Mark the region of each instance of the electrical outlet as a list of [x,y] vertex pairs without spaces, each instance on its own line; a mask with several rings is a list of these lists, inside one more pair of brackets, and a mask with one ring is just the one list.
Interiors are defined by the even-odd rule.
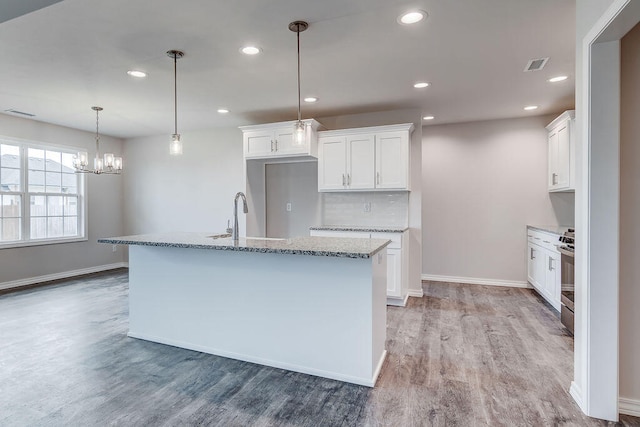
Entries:
[[286,202],[286,210],[287,212],[291,212],[292,210],[292,205],[289,201],[287,204]]
[[371,204],[370,202],[366,202],[365,204],[364,202],[364,212],[371,212]]
[[115,245],[112,245],[112,252],[116,253],[115,252],[117,251],[117,245],[113,244]]

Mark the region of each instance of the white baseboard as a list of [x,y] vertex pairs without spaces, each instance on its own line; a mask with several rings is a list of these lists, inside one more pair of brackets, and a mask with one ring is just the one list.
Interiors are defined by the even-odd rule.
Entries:
[[492,279],[474,278],[466,277],[446,276],[423,274],[421,277],[423,281],[431,281],[446,282],[470,284],[507,287],[522,288],[531,288],[528,282],[520,281],[510,281],[498,279]]
[[619,400],[619,413],[621,414],[628,415],[636,417],[640,417],[640,400],[637,400],[625,398],[620,397]]
[[409,297],[413,297],[422,298],[424,295],[423,290],[421,289],[419,290],[408,290],[407,296],[408,295]]
[[46,282],[63,279],[89,274],[110,270],[121,268],[128,268],[128,262],[117,263],[104,265],[69,271],[34,277],[22,279],[0,283],[0,290],[1,290],[25,286]]
[[578,385],[573,381],[572,381],[570,386],[569,393],[573,398],[574,400],[583,412],[586,413],[584,403],[582,396],[582,392]]

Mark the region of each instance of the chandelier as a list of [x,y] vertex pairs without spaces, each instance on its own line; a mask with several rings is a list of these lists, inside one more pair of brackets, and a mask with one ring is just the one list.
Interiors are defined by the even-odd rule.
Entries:
[[95,138],[96,144],[96,154],[94,160],[93,169],[88,169],[88,153],[85,151],[79,151],[73,159],[73,164],[76,173],[112,174],[121,174],[123,167],[123,162],[122,157],[115,157],[113,153],[105,153],[103,157],[100,156],[99,116],[99,112],[103,110],[103,108],[98,106],[94,106],[90,108],[96,112],[96,134]]

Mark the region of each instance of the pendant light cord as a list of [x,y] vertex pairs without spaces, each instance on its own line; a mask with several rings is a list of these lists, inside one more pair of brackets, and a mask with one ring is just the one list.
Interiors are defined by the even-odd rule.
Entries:
[[174,53],[174,107],[174,134],[177,134],[177,53]]
[[298,91],[298,120],[300,123],[301,119],[301,96],[300,73],[300,24],[298,24],[297,27],[297,69]]
[[96,114],[96,157],[99,157],[99,139],[100,141],[99,132],[99,109],[95,108]]

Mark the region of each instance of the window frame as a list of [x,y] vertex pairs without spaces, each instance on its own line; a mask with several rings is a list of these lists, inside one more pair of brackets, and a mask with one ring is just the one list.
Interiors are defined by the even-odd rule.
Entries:
[[29,192],[28,171],[28,152],[29,148],[41,150],[47,150],[70,154],[74,154],[85,149],[66,145],[46,143],[0,135],[0,144],[17,145],[20,151],[20,185],[21,191],[0,191],[0,195],[13,195],[21,197],[21,240],[0,242],[0,250],[5,249],[68,243],[88,241],[87,214],[88,210],[87,191],[87,180],[85,174],[75,173],[78,179],[77,192],[78,202],[77,206],[78,226],[78,236],[30,239],[31,215],[31,196],[60,196],[71,195],[65,193]]

